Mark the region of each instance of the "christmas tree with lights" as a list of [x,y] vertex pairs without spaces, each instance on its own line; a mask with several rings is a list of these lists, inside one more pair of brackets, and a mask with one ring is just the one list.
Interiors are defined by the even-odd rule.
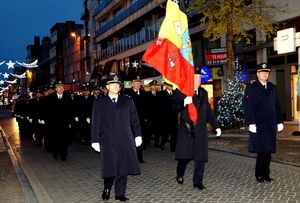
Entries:
[[221,128],[223,129],[227,129],[238,128],[244,125],[245,122],[243,106],[242,105],[242,100],[244,92],[244,85],[245,73],[241,70],[244,68],[241,68],[238,64],[235,78],[233,81],[229,80],[227,80],[227,90],[224,91],[221,98],[220,99],[217,104],[216,112],[215,112]]

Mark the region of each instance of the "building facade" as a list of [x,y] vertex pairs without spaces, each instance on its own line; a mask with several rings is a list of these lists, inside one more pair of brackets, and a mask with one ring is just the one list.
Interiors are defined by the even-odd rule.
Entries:
[[[83,0],[84,4],[88,13],[84,18],[84,28],[90,32],[89,45],[91,71],[96,70],[95,67],[100,67],[101,76],[98,80],[104,79],[110,73],[117,73],[122,76],[122,80],[129,81],[139,75],[145,82],[149,78],[161,77],[159,73],[147,64],[141,61],[141,59],[145,51],[154,41],[158,34],[160,26],[165,16],[165,10],[164,6],[166,1],[162,0],[152,1],[154,0]],[[257,63],[267,62],[273,66],[273,70],[271,73],[270,81],[276,84],[278,88],[284,119],[288,121],[298,120],[295,104],[295,97],[298,63],[297,51],[284,54],[278,54],[274,47],[274,38],[270,38],[258,36],[253,39],[253,45],[245,47],[245,43],[242,39],[241,43],[236,44],[235,53],[240,65],[249,73],[248,81],[255,79],[256,75],[254,70]],[[212,73],[212,77],[201,85],[209,92],[209,96],[212,104],[216,104],[222,93],[226,88],[226,65],[212,65],[207,63],[206,56],[206,49],[222,48],[226,46],[225,34],[221,39],[214,42],[210,42],[202,36],[205,28],[201,27],[196,23],[197,19],[189,18],[189,26],[193,49],[194,60],[195,66],[207,66]],[[271,2],[276,5],[286,5],[286,12],[276,13],[275,17],[278,22],[280,30],[292,27],[299,33],[300,15],[298,11],[300,6],[296,1],[290,0],[276,0]]]
[[65,74],[64,73],[64,68],[63,41],[78,30],[83,28],[83,24],[77,24],[76,25],[74,21],[67,21],[64,23],[56,23],[50,30],[51,39],[50,58],[50,76],[51,84],[53,84],[56,80],[63,79],[64,79]]

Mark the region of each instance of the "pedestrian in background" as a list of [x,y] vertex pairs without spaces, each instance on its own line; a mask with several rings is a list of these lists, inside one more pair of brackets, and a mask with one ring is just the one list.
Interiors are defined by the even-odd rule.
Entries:
[[[208,101],[208,95],[207,91],[200,87],[201,83],[201,70],[196,67],[194,77],[194,87],[195,93],[193,97],[187,96],[179,91],[178,89],[175,90],[173,106],[174,109],[179,112],[178,119],[177,142],[176,147],[175,158],[178,162],[177,167],[177,179],[178,184],[183,184],[184,180],[183,178],[184,176],[187,164],[193,159],[194,163],[193,186],[201,190],[207,188],[203,185],[204,163],[208,161],[208,142],[207,129],[206,124],[210,123],[213,128],[217,131],[217,136],[221,136],[221,129]],[[195,104],[198,114],[198,118],[194,123],[191,119],[190,121],[187,105],[191,103]]]
[[276,131],[283,131],[283,121],[279,98],[278,95],[276,86],[272,83],[268,81],[271,69],[270,65],[266,63],[259,63],[256,68],[256,72],[257,80],[247,84],[244,92],[243,103],[245,117],[246,123],[249,127],[249,143],[248,150],[257,154],[255,172],[255,177],[258,182],[262,182],[266,181],[269,182],[274,180],[270,176],[270,171],[271,153],[276,153]]
[[91,136],[92,140],[92,146],[96,151],[100,152],[101,162],[101,169],[102,177],[104,180],[104,189],[102,195],[103,200],[108,200],[110,197],[110,192],[113,184],[115,181],[115,200],[125,201],[130,200],[125,196],[127,181],[127,175],[137,175],[141,174],[135,147],[139,147],[142,143],[140,125],[138,115],[133,100],[127,96],[119,95],[121,80],[120,76],[116,75],[112,75],[108,77],[107,84],[108,96],[102,96],[95,100],[92,113],[92,132]]

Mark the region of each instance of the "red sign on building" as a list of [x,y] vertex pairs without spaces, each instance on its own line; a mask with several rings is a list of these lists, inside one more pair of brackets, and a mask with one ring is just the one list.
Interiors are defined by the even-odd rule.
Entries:
[[226,48],[208,48],[210,49],[206,49],[206,65],[225,65],[227,62],[227,55]]

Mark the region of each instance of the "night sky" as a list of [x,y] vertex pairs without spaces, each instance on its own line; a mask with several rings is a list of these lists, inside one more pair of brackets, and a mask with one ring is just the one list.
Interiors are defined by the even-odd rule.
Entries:
[[54,26],[57,23],[63,23],[66,21],[74,21],[78,24],[83,24],[83,21],[80,20],[82,8],[82,0],[1,0],[0,3],[0,63],[6,61],[0,67],[5,65],[7,67],[5,63],[9,63],[10,59],[13,63],[16,60],[23,62],[27,55],[26,49],[27,45],[30,45],[34,43],[34,35],[39,35],[41,40],[45,36],[50,36],[50,28]]

